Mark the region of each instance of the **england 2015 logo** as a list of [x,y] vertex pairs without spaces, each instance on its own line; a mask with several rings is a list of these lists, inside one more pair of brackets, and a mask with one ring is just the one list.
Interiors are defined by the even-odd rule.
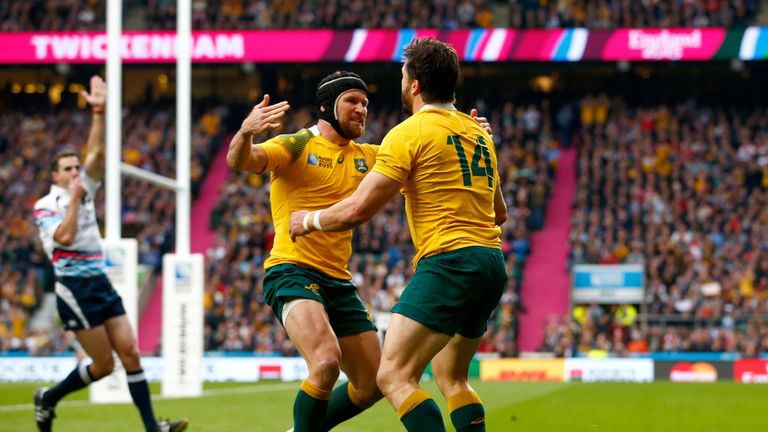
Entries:
[[368,168],[366,161],[364,158],[357,158],[359,159],[355,159],[355,166],[358,172],[364,173],[367,172]]
[[123,247],[117,246],[115,247],[104,247],[104,253],[105,265],[109,268],[113,268],[117,269],[125,267],[126,263],[125,264],[127,252]]
[[187,292],[192,286],[192,262],[176,262],[176,292]]

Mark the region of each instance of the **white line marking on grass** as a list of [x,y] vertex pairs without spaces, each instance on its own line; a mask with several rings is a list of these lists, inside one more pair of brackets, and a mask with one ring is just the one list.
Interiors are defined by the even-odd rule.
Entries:
[[[236,387],[204,390],[201,397],[208,397],[268,392],[273,391],[282,391],[295,390],[299,387],[297,383],[283,383],[279,384],[260,385]],[[32,403],[26,404],[0,405],[0,412],[7,412],[31,410],[34,408]],[[57,408],[62,406],[67,408],[93,406],[97,405],[85,400],[65,401],[58,404]],[[156,401],[165,400],[172,400],[180,398],[167,398],[160,395],[153,395],[151,399]]]

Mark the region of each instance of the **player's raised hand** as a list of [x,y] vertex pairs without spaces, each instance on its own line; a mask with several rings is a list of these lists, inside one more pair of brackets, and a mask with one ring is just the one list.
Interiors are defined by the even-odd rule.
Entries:
[[286,112],[290,107],[287,101],[283,101],[273,105],[269,105],[270,101],[269,95],[265,94],[262,101],[256,105],[248,116],[243,122],[241,126],[241,132],[253,135],[258,135],[272,129],[279,128]]
[[68,188],[70,195],[70,199],[78,201],[84,196],[86,192],[82,185],[82,181],[79,175],[71,178],[69,182]]
[[302,236],[308,234],[310,231],[306,225],[305,225],[304,221],[309,212],[309,211],[303,210],[293,212],[290,219],[289,232],[291,240],[295,242],[296,237]]
[[470,116],[477,121],[480,126],[484,128],[488,134],[492,137],[493,135],[493,131],[489,122],[486,117],[478,117],[478,110],[474,107],[470,112]]
[[106,101],[106,85],[104,80],[98,75],[91,76],[90,85],[90,93],[82,89],[81,94],[93,108],[104,108]]

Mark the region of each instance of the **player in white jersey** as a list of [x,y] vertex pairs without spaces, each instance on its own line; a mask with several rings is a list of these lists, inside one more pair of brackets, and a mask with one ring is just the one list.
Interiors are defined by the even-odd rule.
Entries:
[[129,390],[147,431],[184,431],[188,422],[184,419],[172,422],[155,418],[151,403],[149,389],[141,366],[136,338],[124,310],[121,300],[104,273],[104,261],[94,204],[95,195],[104,175],[104,116],[106,97],[105,83],[99,76],[93,76],[90,85],[91,94],[84,91],[83,95],[93,108],[93,119],[87,143],[84,170],[76,152],[64,152],[55,156],[51,167],[52,185],[49,194],[37,201],[34,208],[34,216],[44,248],[53,264],[56,281],[57,308],[65,329],[73,331],[92,362],[83,361],[62,381],[51,388],[39,388],[34,395],[36,423],[40,431],[51,431],[55,405],[66,395],[110,374],[114,366],[112,351],[117,353],[127,373]]

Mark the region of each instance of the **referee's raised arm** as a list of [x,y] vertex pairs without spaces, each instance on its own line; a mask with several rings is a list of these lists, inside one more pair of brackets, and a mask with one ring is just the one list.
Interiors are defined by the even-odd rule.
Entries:
[[87,143],[87,153],[85,159],[85,171],[90,178],[97,182],[103,179],[105,168],[105,119],[106,87],[104,80],[99,75],[94,75],[90,81],[90,93],[84,90],[80,93],[91,106],[93,115],[91,127]]

